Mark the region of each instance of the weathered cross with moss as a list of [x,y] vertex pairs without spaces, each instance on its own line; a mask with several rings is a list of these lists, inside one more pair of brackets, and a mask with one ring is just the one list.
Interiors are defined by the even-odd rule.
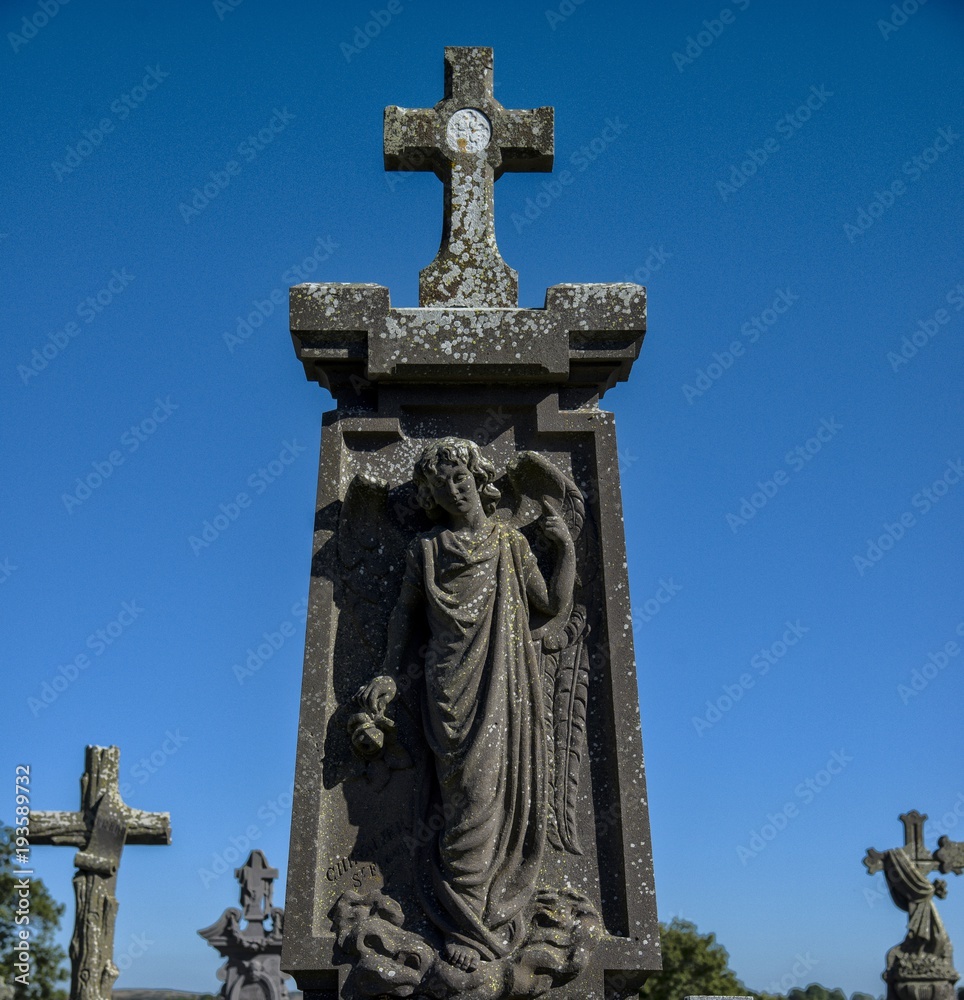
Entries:
[[387,170],[433,170],[446,186],[441,246],[435,260],[420,272],[419,293],[420,305],[487,306],[516,306],[518,301],[518,274],[502,259],[495,241],[493,183],[504,171],[551,171],[553,162],[553,109],[507,110],[493,96],[493,52],[491,48],[445,48],[445,97],[431,109],[386,108],[384,119],[384,161]]
[[122,801],[118,785],[119,751],[117,747],[87,746],[85,770],[81,778],[81,806],[78,812],[31,812],[29,840],[32,845],[72,846],[80,849],[74,859],[77,870],[73,880],[76,903],[75,925],[69,949],[72,969],[70,1000],[110,1000],[113,984],[120,972],[113,962],[114,927],[118,904],[115,894],[118,868],[124,844],[169,844],[171,840],[169,813],[152,813],[131,808]]

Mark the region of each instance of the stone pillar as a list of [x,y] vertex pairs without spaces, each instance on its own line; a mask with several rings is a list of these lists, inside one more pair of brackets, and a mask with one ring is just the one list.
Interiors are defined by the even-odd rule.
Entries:
[[388,169],[433,169],[446,185],[442,249],[422,275],[420,308],[392,308],[388,288],[367,284],[304,284],[291,289],[291,331],[308,378],[330,390],[339,407],[324,415],[292,825],[283,964],[311,1000],[372,997],[597,1000],[631,997],[660,963],[614,418],[597,405],[604,392],[629,374],[645,332],[645,289],[633,284],[554,285],[540,310],[518,308],[514,273],[499,257],[491,221],[492,182],[506,169],[548,170],[552,160],[552,108],[509,112],[491,96],[491,49],[446,49],[446,96],[432,109],[386,109],[385,154]]

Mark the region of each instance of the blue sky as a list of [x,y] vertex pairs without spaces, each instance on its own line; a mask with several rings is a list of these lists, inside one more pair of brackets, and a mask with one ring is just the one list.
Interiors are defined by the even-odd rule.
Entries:
[[[782,990],[811,981],[877,993],[886,950],[903,936],[904,919],[860,865],[865,848],[898,845],[900,811],[929,811],[928,837],[964,838],[962,517],[964,268],[962,217],[964,9],[948,0],[835,4],[524,2],[494,6],[415,1],[276,5],[257,0],[188,4],[48,2],[5,4],[0,19],[6,148],[0,246],[2,269],[4,528],[0,550],[8,723],[3,730],[3,767],[31,764],[36,809],[76,808],[85,743],[119,744],[126,801],[172,814],[174,845],[124,851],[116,943],[122,985],[213,990],[218,956],[194,933],[238,900],[230,870],[246,840],[286,866],[320,418],[331,397],[305,380],[287,335],[287,287],[302,280],[376,282],[390,287],[393,305],[416,305],[418,273],[438,248],[442,189],[433,175],[385,175],[380,121],[384,105],[431,106],[441,97],[444,45],[493,45],[497,97],[508,107],[556,106],[556,174],[571,170],[572,184],[548,189],[549,175],[505,175],[496,186],[497,234],[503,257],[520,272],[521,304],[538,307],[553,283],[636,280],[649,287],[649,332],[632,377],[603,401],[617,415],[659,909],[717,933],[749,987]],[[71,850],[36,849],[38,870],[58,898],[71,902]],[[941,909],[951,936],[964,948],[964,886],[952,884]],[[190,543],[242,491],[252,500],[207,546]]]

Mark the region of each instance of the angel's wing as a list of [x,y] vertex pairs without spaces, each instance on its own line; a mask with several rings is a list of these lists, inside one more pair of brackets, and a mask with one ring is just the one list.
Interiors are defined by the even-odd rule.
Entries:
[[585,503],[582,493],[570,477],[558,469],[547,459],[536,452],[524,451],[511,460],[507,468],[507,475],[520,501],[513,520],[519,528],[534,522],[543,512],[545,500],[552,501],[557,505],[575,541],[581,532],[585,519]]
[[594,583],[599,571],[597,536],[594,522],[591,516],[587,518],[586,500],[581,489],[570,477],[542,455],[529,451],[522,451],[507,466],[507,475],[516,497],[516,506],[509,522],[519,528],[528,526],[544,513],[547,499],[550,506],[557,507],[566,522],[575,543],[578,572],[576,600]]
[[550,748],[549,776],[551,804],[548,836],[554,847],[575,854],[582,854],[576,822],[580,772],[587,745],[587,721],[589,662],[586,640],[589,630],[585,605],[579,601],[595,574],[596,560],[592,519],[587,520],[585,498],[576,483],[544,457],[534,452],[525,451],[512,460],[507,469],[508,477],[519,501],[512,521],[520,528],[530,524],[548,508],[557,510],[566,522],[576,545],[579,576],[568,621],[547,633],[542,655],[546,686],[546,710],[554,735]]
[[544,654],[547,677],[551,677],[551,701],[549,709],[554,738],[549,771],[550,797],[552,805],[549,816],[548,837],[553,846],[573,854],[582,855],[577,826],[577,807],[581,765],[587,746],[587,717],[588,711],[589,661],[586,639],[589,631],[585,618],[585,608],[578,604],[573,610],[566,632],[573,637],[569,645],[559,651]]

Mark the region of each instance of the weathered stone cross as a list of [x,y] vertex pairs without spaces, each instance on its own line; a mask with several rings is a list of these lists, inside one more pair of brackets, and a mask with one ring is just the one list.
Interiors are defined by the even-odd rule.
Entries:
[[904,846],[883,852],[870,848],[862,861],[871,875],[883,869],[893,902],[908,914],[908,929],[904,940],[888,951],[886,968],[882,977],[888,984],[888,1000],[913,1000],[924,997],[934,1000],[954,1000],[954,987],[959,975],[952,965],[952,945],[934,904],[933,897],[945,898],[947,885],[941,878],[932,882],[925,877],[936,868],[942,873],[964,874],[964,842],[953,842],[946,836],[940,837],[938,850],[932,854],[925,846],[923,828],[928,816],[913,810],[899,817],[904,826]]
[[353,406],[374,396],[376,383],[420,381],[436,384],[476,382],[566,383],[566,406],[585,404],[628,375],[645,328],[645,288],[630,283],[554,285],[546,291],[545,309],[519,309],[517,273],[501,259],[494,236],[493,183],[504,171],[550,171],[553,163],[553,109],[508,110],[492,97],[493,54],[491,48],[445,48],[445,98],[432,109],[385,108],[383,161],[389,170],[434,170],[446,185],[441,245],[435,260],[419,273],[420,308],[392,308],[387,287],[365,283],[307,283],[291,288],[291,333],[309,379],[324,385],[344,405]]
[[[928,816],[916,810],[898,816],[904,827],[904,841],[903,850],[915,864],[922,875],[938,869],[943,873],[964,874],[964,842],[954,842],[944,835],[938,839],[939,849],[932,853],[925,846],[923,829]],[[884,869],[884,858],[886,853],[869,848],[863,860],[869,874],[873,874]]]
[[[291,978],[280,970],[283,935],[284,910],[272,905],[272,881],[279,876],[278,870],[269,866],[263,851],[253,850],[242,868],[234,870],[241,888],[240,899],[243,912],[234,907],[226,909],[216,923],[197,932],[227,960],[217,975],[225,983],[218,996],[236,998],[256,996],[265,1000],[287,1000],[289,995],[283,980]],[[241,920],[247,921],[247,926],[241,927]],[[271,924],[270,929],[264,926],[269,919]]]
[[76,902],[75,926],[69,949],[72,967],[71,1000],[110,1000],[112,984],[120,972],[113,962],[113,944],[117,902],[115,895],[117,873],[124,844],[169,844],[171,840],[169,813],[152,813],[130,808],[122,801],[118,787],[119,751],[117,747],[87,746],[85,770],[81,778],[81,807],[79,812],[31,812],[29,842],[34,845],[74,846],[80,848],[75,857],[76,873],[73,880]]
[[434,261],[420,272],[420,305],[511,307],[518,304],[518,273],[503,261],[495,241],[493,183],[504,171],[551,171],[553,160],[553,107],[524,110],[506,110],[493,96],[493,52],[491,48],[445,48],[445,97],[431,109],[386,108],[384,119],[384,161],[387,170],[434,170],[445,185],[443,232],[440,249]]
[[241,900],[243,907],[243,919],[250,921],[263,921],[272,907],[272,883],[279,875],[279,870],[268,865],[264,853],[258,849],[251,853],[245,866],[235,870],[235,875],[241,886]]

